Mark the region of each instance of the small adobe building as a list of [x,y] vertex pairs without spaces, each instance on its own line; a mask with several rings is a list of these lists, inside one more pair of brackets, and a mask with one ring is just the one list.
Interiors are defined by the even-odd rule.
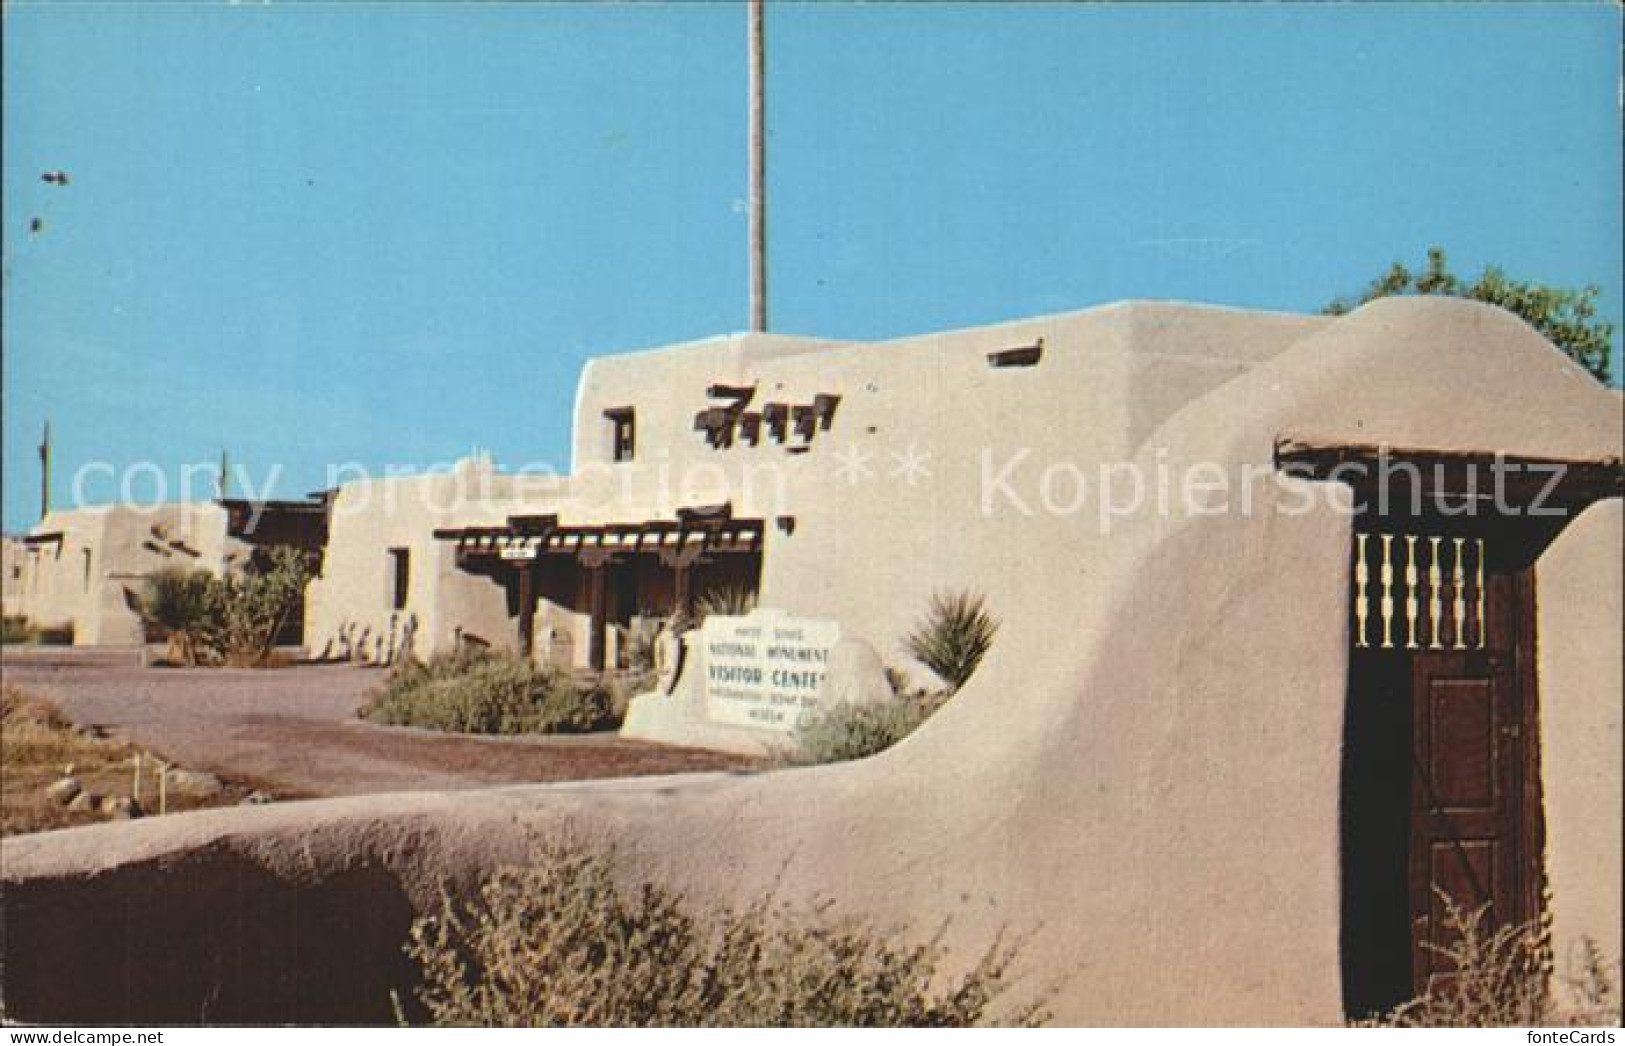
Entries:
[[[1507,922],[1550,917],[1560,967],[1588,937],[1617,963],[1621,909],[1621,401],[1527,326],[1499,309],[1445,298],[1393,298],[1335,319],[1144,302],[866,345],[744,335],[589,363],[576,400],[573,471],[554,485],[420,516],[382,541],[335,512],[321,620],[388,612],[391,542],[479,608],[442,603],[418,637],[429,646],[456,641],[458,628],[550,658],[538,621],[574,622],[568,656],[606,665],[633,617],[660,618],[716,583],[752,585],[761,605],[834,622],[900,664],[899,642],[936,590],[975,589],[1002,623],[991,653],[959,695],[892,751],[855,763],[770,772],[321,801],[106,826],[4,842],[9,1005],[22,1020],[186,1018],[204,999],[230,1020],[386,1019],[407,922],[455,884],[526,855],[530,835],[568,826],[622,846],[635,869],[702,896],[830,896],[844,908],[929,929],[953,915],[946,940],[966,962],[1001,928],[1035,932],[1022,954],[1035,984],[1058,975],[1060,1024],[1321,1024],[1399,1001],[1430,981],[1441,919],[1434,886]],[[117,958],[156,935],[186,942],[185,959],[132,968]],[[88,1001],[50,972],[71,959],[84,976],[120,988]],[[104,946],[88,957],[75,942],[91,931]],[[241,883],[257,883],[246,921]]]
[[[218,575],[230,568],[250,564],[264,547],[286,543],[302,548],[318,564],[325,540],[326,506],[321,500],[260,502],[226,499],[217,501],[102,505],[50,511],[20,539],[15,562],[8,550],[6,580],[6,614],[22,616],[33,625],[71,635],[74,646],[140,646],[145,640],[143,623],[136,607],[146,579],[156,571],[173,567],[204,569]],[[285,641],[297,644],[301,639],[297,626],[286,633]]]

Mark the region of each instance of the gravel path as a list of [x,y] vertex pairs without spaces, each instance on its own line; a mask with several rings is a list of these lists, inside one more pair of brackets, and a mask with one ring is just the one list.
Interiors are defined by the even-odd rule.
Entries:
[[465,789],[525,781],[551,781],[749,768],[753,759],[621,739],[612,734],[561,737],[487,738],[372,725],[353,718],[367,690],[381,680],[381,670],[344,665],[303,665],[273,670],[142,668],[139,652],[7,647],[0,659],[3,680],[51,699],[68,719],[129,740],[187,766],[260,783],[282,796],[338,796],[396,791]]

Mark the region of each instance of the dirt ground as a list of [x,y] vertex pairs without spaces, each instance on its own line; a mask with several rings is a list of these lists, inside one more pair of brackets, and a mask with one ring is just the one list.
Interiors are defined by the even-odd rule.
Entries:
[[[0,684],[0,837],[101,822],[115,816],[103,802],[130,798],[141,812],[173,812],[237,804],[256,790],[252,781],[220,780],[216,790],[159,787],[161,761],[124,741],[102,738],[65,720],[47,700],[27,695],[19,688]],[[45,789],[68,775],[80,786],[74,794],[54,799]],[[84,805],[68,804],[82,792],[86,797]]]
[[741,757],[620,739],[612,734],[541,737],[479,737],[374,725],[354,718],[367,690],[381,681],[382,670],[345,665],[299,665],[273,670],[144,668],[139,650],[95,651],[37,647],[6,647],[0,657],[0,673],[6,682],[49,699],[69,720],[160,753],[181,766],[257,782],[282,797],[340,796],[396,791],[470,789],[508,783],[572,780],[751,768],[757,761]]

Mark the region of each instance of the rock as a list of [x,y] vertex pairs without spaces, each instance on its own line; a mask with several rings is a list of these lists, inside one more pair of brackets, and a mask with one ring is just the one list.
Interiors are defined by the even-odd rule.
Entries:
[[74,812],[99,812],[103,797],[96,793],[80,791],[68,805],[68,810]]
[[243,806],[262,805],[270,803],[275,801],[275,797],[263,791],[255,790],[250,793],[241,800],[238,805]]
[[168,774],[167,788],[171,793],[197,799],[210,799],[218,796],[225,790],[222,782],[214,775],[203,771],[187,770],[171,770]]
[[143,816],[144,812],[139,803],[129,797],[109,797],[103,801],[101,809],[104,814],[115,820],[124,820],[137,818]]
[[82,791],[82,787],[79,781],[71,776],[65,776],[45,788],[44,793],[47,798],[61,805],[70,804]]
[[865,705],[889,701],[894,696],[882,661],[872,645],[860,639],[846,638],[837,642],[829,651],[825,666],[825,677],[819,694],[820,706],[826,708],[839,704]]

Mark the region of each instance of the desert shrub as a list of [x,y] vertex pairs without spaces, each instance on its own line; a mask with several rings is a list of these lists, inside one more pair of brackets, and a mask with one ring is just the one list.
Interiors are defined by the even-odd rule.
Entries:
[[971,676],[990,647],[998,629],[998,622],[985,610],[983,597],[967,592],[934,594],[925,619],[904,640],[904,650],[939,677],[952,690],[959,690]]
[[34,641],[42,645],[63,646],[71,646],[75,641],[75,624],[71,621],[56,624],[36,626],[34,630]]
[[392,725],[405,725],[456,732],[501,734],[589,732],[614,726],[616,698],[610,686],[598,680],[580,682],[515,655],[470,647],[432,657],[427,663],[410,659],[392,671],[381,687],[373,692],[361,714],[372,721]]
[[138,603],[143,622],[169,643],[168,660],[195,666],[208,655],[211,644],[215,579],[207,570],[174,566],[160,569],[147,577]]
[[0,643],[9,644],[17,644],[31,642],[35,636],[35,631],[25,616],[21,615],[5,615],[0,626]]
[[915,730],[935,710],[933,705],[895,696],[887,700],[865,704],[842,703],[809,715],[798,725],[791,738],[793,747],[782,760],[792,765],[828,763],[861,759],[887,749]]
[[217,581],[211,608],[217,645],[225,661],[231,665],[250,666],[268,664],[277,637],[295,608],[310,577],[309,560],[302,550],[289,546],[276,546],[265,550],[261,558],[244,570],[231,572]]
[[709,590],[698,597],[695,601],[692,615],[687,616],[685,623],[690,627],[698,627],[708,616],[745,616],[755,609],[757,602],[755,594],[742,586],[727,586]]
[[767,895],[740,908],[695,904],[657,883],[629,891],[618,884],[613,854],[566,841],[542,844],[532,865],[498,871],[467,906],[445,900],[439,913],[415,921],[406,950],[423,971],[416,998],[433,1023],[454,1026],[593,1027],[753,1026],[963,1026],[990,1023],[1038,1024],[1047,1017],[1038,1001],[995,1014],[993,1005],[1010,987],[1010,972],[1020,946],[1000,934],[970,969],[954,978],[942,976],[942,934],[913,945],[906,927],[880,927],[856,918],[838,916],[827,902],[798,908]]
[[138,603],[144,623],[169,641],[169,659],[188,665],[224,662],[236,666],[269,665],[276,638],[297,605],[310,575],[308,559],[301,550],[287,546],[270,547],[246,567],[217,578],[206,570],[166,567],[149,575]]
[[1470,912],[1440,890],[1444,909],[1443,926],[1453,939],[1448,945],[1423,944],[1444,959],[1453,976],[1439,979],[1427,993],[1363,1024],[1388,1027],[1520,1027],[1616,1023],[1620,1015],[1616,981],[1600,953],[1588,938],[1580,967],[1554,986],[1550,927],[1542,920],[1496,928],[1490,925],[1488,904]]

